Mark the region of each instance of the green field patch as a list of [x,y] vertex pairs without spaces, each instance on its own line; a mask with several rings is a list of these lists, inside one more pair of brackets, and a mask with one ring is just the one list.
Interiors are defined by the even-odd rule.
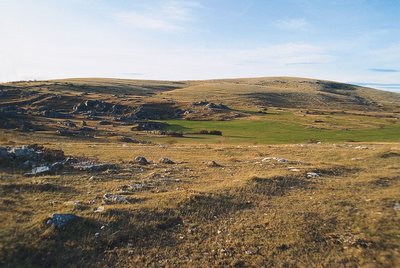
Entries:
[[[350,129],[346,130],[309,128],[300,123],[296,122],[269,120],[252,120],[241,119],[229,121],[198,121],[176,120],[170,120],[162,121],[169,124],[167,130],[183,132],[186,138],[181,140],[183,142],[192,141],[212,143],[218,142],[239,143],[255,143],[272,144],[299,143],[308,142],[314,140],[326,142],[339,142],[354,141],[358,142],[379,141],[400,141],[400,124],[396,124],[379,127],[372,126],[368,128]],[[192,134],[203,130],[220,130],[223,134],[221,137],[209,135],[202,135]]]

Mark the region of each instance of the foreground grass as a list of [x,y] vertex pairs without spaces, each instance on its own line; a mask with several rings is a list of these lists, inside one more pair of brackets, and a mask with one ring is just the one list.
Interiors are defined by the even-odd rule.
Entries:
[[[369,126],[357,126],[350,128],[324,129],[306,125],[295,118],[291,120],[283,120],[278,118],[264,119],[252,120],[241,119],[229,121],[197,121],[171,120],[163,121],[170,125],[168,129],[174,131],[180,131],[186,134],[185,142],[192,141],[190,142],[233,143],[249,143],[272,144],[299,143],[314,140],[325,142],[336,142],[355,141],[359,142],[382,141],[400,141],[400,123],[390,124],[382,124],[379,126],[372,120]],[[223,137],[210,136],[206,135],[192,135],[201,130],[219,130],[223,132]],[[340,124],[348,124],[347,121]]]
[[[115,266],[128,267],[187,267],[194,266],[221,267],[299,267],[341,266],[394,267],[399,265],[400,234],[398,226],[399,218],[399,144],[363,144],[362,150],[351,144],[247,146],[211,145],[130,145],[124,146],[120,143],[61,143],[48,140],[45,146],[63,149],[67,155],[82,156],[118,164],[120,168],[115,174],[106,172],[82,174],[64,173],[48,176],[25,178],[17,172],[1,171],[0,198],[1,225],[0,238],[0,265],[7,267],[59,267],[64,266],[83,267]],[[121,193],[132,200],[130,204],[102,204],[101,196],[106,192],[121,194],[120,188],[137,182],[154,184],[156,188]],[[74,213],[81,218],[63,230],[56,230],[45,225],[46,218],[55,212]],[[152,164],[145,167],[127,163],[137,155],[144,155]],[[260,161],[268,155],[287,158],[289,163],[266,162]],[[171,158],[178,164],[170,165],[157,164],[158,158],[166,156]],[[322,177],[310,180],[304,175],[310,171],[318,172]],[[208,167],[206,161],[216,160],[221,167]],[[98,206],[104,206],[104,213],[93,213]],[[297,172],[288,171],[290,166],[301,170]],[[70,202],[80,202],[80,206],[76,208]]]

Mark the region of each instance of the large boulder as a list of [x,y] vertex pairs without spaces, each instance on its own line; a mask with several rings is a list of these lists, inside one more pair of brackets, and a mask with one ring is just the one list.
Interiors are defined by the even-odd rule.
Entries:
[[54,213],[51,218],[48,219],[46,223],[47,225],[51,225],[57,228],[63,228],[65,227],[73,221],[79,218],[74,214],[68,214],[70,213],[64,214],[62,214]]

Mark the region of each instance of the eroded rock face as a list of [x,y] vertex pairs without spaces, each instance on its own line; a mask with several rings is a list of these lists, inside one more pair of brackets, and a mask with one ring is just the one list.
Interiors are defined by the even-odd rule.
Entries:
[[0,167],[9,168],[18,168],[24,171],[29,170],[31,171],[23,175],[28,176],[36,176],[56,174],[56,172],[66,168],[89,172],[98,172],[117,169],[117,165],[110,163],[99,163],[95,161],[80,161],[77,159],[65,156],[63,151],[45,148],[43,146],[35,145],[30,145],[28,146],[2,147],[0,145]]
[[7,166],[17,166],[24,162],[29,161],[35,165],[45,164],[64,160],[65,157],[63,151],[59,150],[54,150],[45,148],[41,146],[35,145],[31,145],[27,146],[22,146],[0,147],[0,165]]
[[87,100],[78,104],[73,107],[73,113],[80,114],[86,113],[89,114],[93,115],[100,114],[117,114],[115,115],[123,114],[129,111],[129,107],[123,105],[110,103],[108,102],[96,100]]

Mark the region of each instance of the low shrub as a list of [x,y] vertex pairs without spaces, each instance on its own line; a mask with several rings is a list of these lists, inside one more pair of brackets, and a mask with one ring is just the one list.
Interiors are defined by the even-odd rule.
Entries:
[[199,132],[195,132],[194,134],[209,135],[217,135],[222,136],[222,132],[218,130],[210,130],[212,131],[204,130],[200,130]]
[[222,132],[218,130],[211,130],[213,131],[209,131],[209,135],[215,135],[222,136]]

